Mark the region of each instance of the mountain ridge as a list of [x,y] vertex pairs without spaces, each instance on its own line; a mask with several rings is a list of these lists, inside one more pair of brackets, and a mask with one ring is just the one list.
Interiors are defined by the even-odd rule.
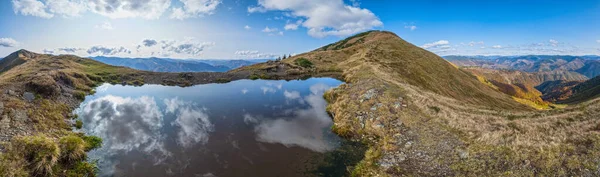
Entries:
[[[81,102],[80,96],[93,93],[93,88],[103,82],[128,85],[157,84],[188,86],[195,84],[226,82],[241,79],[299,79],[311,77],[336,77],[346,82],[338,87],[327,91],[324,96],[329,103],[326,109],[335,122],[331,129],[337,134],[349,140],[365,143],[368,149],[362,161],[356,166],[349,168],[350,175],[357,176],[498,176],[507,174],[552,176],[566,174],[574,176],[593,176],[600,175],[596,168],[600,158],[600,119],[600,99],[594,99],[563,108],[539,111],[517,102],[511,97],[481,82],[477,77],[432,53],[405,41],[395,34],[387,31],[368,31],[290,58],[245,66],[223,73],[157,73],[107,65],[93,60],[72,56],[43,56],[16,66],[20,70],[12,69],[0,74],[0,88],[7,91],[0,97],[9,113],[2,113],[9,118],[10,128],[15,123],[21,123],[25,131],[16,135],[24,135],[33,132],[44,132],[56,139],[71,133],[57,130],[68,129],[72,126],[66,123],[70,111]],[[27,170],[23,164],[28,161],[9,147],[8,156],[17,160],[0,162],[0,172],[8,164]],[[31,102],[23,101],[24,92],[32,92],[39,96]],[[18,122],[22,112],[31,112],[28,119],[36,121]]]

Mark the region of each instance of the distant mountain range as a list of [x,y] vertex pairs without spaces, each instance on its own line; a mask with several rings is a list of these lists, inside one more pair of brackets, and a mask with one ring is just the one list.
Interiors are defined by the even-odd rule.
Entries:
[[91,59],[111,65],[118,66],[123,66],[135,69],[148,71],[161,72],[223,72],[244,66],[266,61],[266,59],[244,60],[205,60],[183,59],[157,58],[130,58],[108,57],[99,56],[97,57],[91,57]]
[[585,56],[570,56],[548,55],[528,55],[526,56],[444,56],[445,59],[461,67],[477,67],[495,69],[503,69],[516,70],[528,72],[538,72],[561,71],[571,71],[579,73],[588,77],[589,79],[600,75],[600,56],[591,55]]

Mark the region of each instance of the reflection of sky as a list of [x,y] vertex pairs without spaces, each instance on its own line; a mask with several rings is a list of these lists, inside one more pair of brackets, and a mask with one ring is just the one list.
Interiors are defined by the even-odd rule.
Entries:
[[[335,148],[337,139],[329,130],[332,121],[325,111],[326,103],[322,96],[323,92],[333,86],[337,86],[341,82],[331,79],[310,79],[305,81],[253,81],[245,80],[222,84],[200,85],[186,88],[149,85],[141,87],[101,85],[94,96],[89,96],[77,111],[84,123],[84,129],[87,133],[102,137],[104,141],[103,147],[91,153],[90,157],[101,159],[100,166],[104,174],[118,174],[117,164],[130,154],[140,154],[151,159],[154,165],[177,163],[186,163],[182,166],[194,165],[194,159],[181,159],[178,155],[193,150],[203,149],[207,152],[219,152],[219,149],[211,149],[211,144],[226,141],[235,149],[244,148],[250,139],[243,139],[236,137],[245,134],[254,134],[254,144],[259,146],[261,151],[267,150],[261,143],[281,144],[285,147],[300,147],[317,152],[324,152]],[[246,161],[253,162],[252,157],[248,154],[243,157]],[[230,134],[225,138],[221,138],[219,134]],[[168,169],[169,173],[178,173]],[[142,164],[136,164],[138,169]]]

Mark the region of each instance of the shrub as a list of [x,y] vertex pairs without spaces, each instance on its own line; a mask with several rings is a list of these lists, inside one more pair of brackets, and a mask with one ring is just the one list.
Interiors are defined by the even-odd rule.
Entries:
[[86,143],[86,151],[89,151],[98,148],[102,146],[102,139],[100,137],[94,136],[84,136],[83,139]]
[[81,91],[74,91],[73,96],[78,99],[81,100],[85,100],[85,96],[86,96],[85,92]]
[[216,79],[216,82],[219,83],[227,83],[231,81],[230,79],[226,78],[220,78]]
[[260,79],[260,77],[258,75],[254,74],[252,74],[249,78],[249,79],[254,80]]
[[60,150],[56,143],[51,139],[43,135],[39,136],[32,136],[18,137],[13,139],[12,146],[12,153],[16,154],[26,160],[29,164],[32,170],[33,174],[40,176],[52,176],[53,172],[53,168],[56,164],[60,156]]
[[81,129],[83,125],[83,122],[80,120],[76,120],[75,125],[75,126],[77,129]]
[[306,68],[312,67],[313,65],[313,63],[307,59],[305,58],[300,58],[296,60],[295,59],[295,63],[300,66]]
[[68,162],[75,162],[81,160],[83,160],[86,156],[86,148],[87,144],[83,139],[78,136],[73,135],[69,135],[61,138],[60,137],[59,144],[60,148],[62,151],[61,155],[62,159]]
[[95,163],[85,162],[77,162],[74,167],[73,169],[68,171],[66,176],[75,176],[79,177],[80,176],[95,177],[98,171],[97,165]]

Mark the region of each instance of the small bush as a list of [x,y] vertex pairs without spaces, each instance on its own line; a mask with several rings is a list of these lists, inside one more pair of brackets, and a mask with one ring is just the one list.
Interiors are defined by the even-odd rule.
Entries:
[[100,137],[94,136],[84,136],[83,139],[86,143],[86,151],[89,151],[98,148],[102,146],[102,139]]
[[313,67],[313,63],[307,59],[305,58],[300,58],[296,60],[295,59],[295,63],[300,66],[306,68],[308,68]]
[[87,144],[83,139],[78,136],[72,135],[71,135],[60,138],[59,143],[60,148],[62,151],[61,155],[62,159],[66,161],[67,162],[74,162],[79,161],[85,158],[86,156],[86,148]]
[[257,80],[261,78],[257,75],[255,74],[251,74],[253,75],[250,75],[249,79],[253,80]]
[[74,91],[73,96],[78,99],[81,100],[85,100],[85,96],[86,96],[85,92],[81,91]]
[[83,122],[80,120],[76,120],[75,125],[75,126],[77,129],[81,129],[83,125]]
[[16,154],[26,160],[29,164],[33,174],[40,176],[52,176],[53,172],[53,168],[57,163],[61,153],[59,148],[55,142],[51,139],[43,135],[39,136],[34,136],[18,137],[13,139],[12,146],[12,153]]
[[226,83],[231,82],[231,80],[226,78],[220,78],[216,79],[216,82],[219,83]]

